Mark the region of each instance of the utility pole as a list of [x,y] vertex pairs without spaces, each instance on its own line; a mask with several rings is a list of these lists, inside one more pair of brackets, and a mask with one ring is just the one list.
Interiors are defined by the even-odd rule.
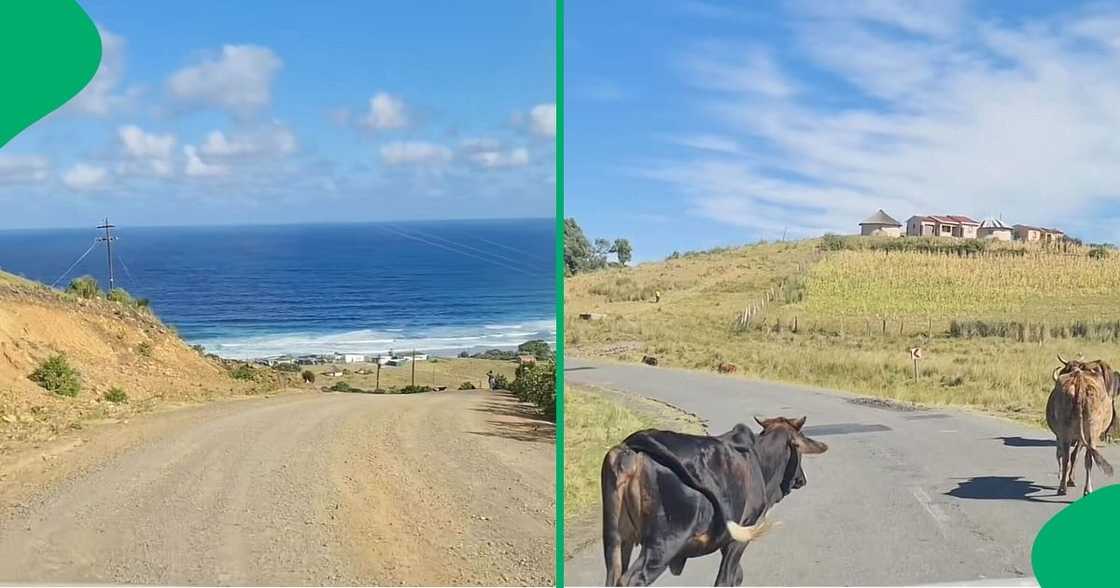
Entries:
[[106,218],[103,225],[96,227],[98,229],[104,229],[105,233],[104,237],[99,237],[97,241],[102,241],[106,243],[107,251],[107,258],[109,285],[109,292],[114,288],[114,278],[112,257],[111,248],[111,243],[117,238],[112,235],[111,230],[116,227],[110,224],[106,216]]
[[415,358],[416,354],[415,349],[413,349],[410,364],[411,362],[411,384],[414,388],[415,384],[415,370],[416,362]]
[[375,390],[380,390],[380,374],[382,362],[381,361],[381,355],[378,355],[377,358],[376,379]]

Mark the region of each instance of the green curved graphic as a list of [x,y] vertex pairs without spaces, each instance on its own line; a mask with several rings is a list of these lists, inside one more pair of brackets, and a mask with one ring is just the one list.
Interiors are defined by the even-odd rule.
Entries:
[[11,0],[0,3],[0,55],[4,56],[0,66],[0,86],[4,89],[0,97],[0,147],[34,123],[62,105],[79,92],[93,78],[101,59],[101,40],[94,23],[75,0]]
[[1117,550],[1115,537],[1117,525],[1120,520],[1120,485],[1110,485],[1099,489],[1065,508],[1047,522],[1036,538],[1032,551],[1032,567],[1036,578],[1042,588],[1105,586],[1117,585],[1113,563]]

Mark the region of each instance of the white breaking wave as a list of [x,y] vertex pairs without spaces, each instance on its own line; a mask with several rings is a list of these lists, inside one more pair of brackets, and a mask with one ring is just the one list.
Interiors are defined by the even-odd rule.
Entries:
[[321,333],[303,332],[190,340],[190,344],[200,344],[209,352],[230,359],[253,359],[289,355],[330,354],[336,353],[373,355],[415,350],[430,353],[456,354],[462,351],[475,351],[493,348],[504,349],[514,348],[528,340],[543,339],[555,345],[555,323],[551,320],[540,320],[511,325],[488,325],[481,327],[457,327],[435,328],[414,333],[399,329],[371,330],[367,329],[338,333]]

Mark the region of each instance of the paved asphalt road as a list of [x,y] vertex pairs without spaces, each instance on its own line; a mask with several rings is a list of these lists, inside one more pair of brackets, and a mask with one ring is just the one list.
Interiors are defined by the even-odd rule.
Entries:
[[[1042,525],[1069,502],[1055,495],[1057,468],[1052,437],[1048,432],[997,419],[947,409],[911,410],[858,400],[851,395],[704,373],[636,365],[602,364],[571,360],[565,370],[566,383],[597,385],[664,401],[707,419],[711,433],[722,433],[740,421],[753,424],[752,416],[807,416],[805,433],[830,445],[827,453],[806,458],[803,464],[808,483],[781,502],[769,515],[784,525],[749,547],[743,559],[745,585],[903,585],[1018,578],[1019,585],[1032,585],[1030,555],[1033,540]],[[602,585],[605,573],[600,542],[579,551],[565,566],[567,585]],[[689,561],[681,577],[663,574],[658,585],[712,585],[718,565],[719,553]],[[1119,448],[1109,446],[1103,453],[1114,463],[1120,462]],[[1098,488],[1113,481],[1095,469],[1093,479]],[[1081,497],[1079,486],[1068,498]],[[1077,483],[1084,481],[1079,462]]]

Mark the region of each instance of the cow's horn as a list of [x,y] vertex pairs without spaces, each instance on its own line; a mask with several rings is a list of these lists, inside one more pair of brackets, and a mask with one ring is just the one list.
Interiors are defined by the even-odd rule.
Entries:
[[1063,365],[1069,364],[1068,363],[1060,354],[1056,354],[1057,356],[1058,361]]
[[1059,367],[1053,370],[1052,375],[1053,380],[1056,382],[1058,381],[1058,375],[1060,371],[1063,368]]

